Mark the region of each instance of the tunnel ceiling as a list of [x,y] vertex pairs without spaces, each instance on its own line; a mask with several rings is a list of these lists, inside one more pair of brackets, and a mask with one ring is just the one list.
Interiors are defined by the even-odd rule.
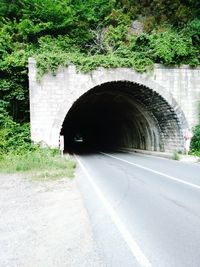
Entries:
[[123,147],[131,147],[140,149],[155,150],[163,150],[167,151],[172,150],[176,147],[181,146],[181,142],[180,123],[175,112],[166,101],[156,92],[144,86],[129,82],[122,81],[120,82],[112,82],[103,84],[92,89],[80,97],[72,106],[65,118],[61,132],[65,138],[65,150],[72,151],[78,149],[117,149]]

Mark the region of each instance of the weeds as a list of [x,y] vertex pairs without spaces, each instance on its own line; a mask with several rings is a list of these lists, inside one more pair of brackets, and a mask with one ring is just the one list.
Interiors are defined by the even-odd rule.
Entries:
[[180,156],[176,150],[174,150],[172,155],[172,159],[175,160],[180,160]]
[[45,180],[49,180],[53,179],[54,180],[66,177],[72,178],[74,174],[75,162],[71,159],[66,159],[65,157],[61,158],[58,150],[46,148],[37,148],[32,151],[26,151],[22,154],[17,154],[9,153],[1,156],[0,163],[0,171],[8,173],[23,173],[32,178],[37,180],[39,179]]

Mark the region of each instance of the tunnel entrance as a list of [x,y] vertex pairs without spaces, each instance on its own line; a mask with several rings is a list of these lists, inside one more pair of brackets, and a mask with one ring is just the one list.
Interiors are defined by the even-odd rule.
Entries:
[[123,81],[117,82],[110,82],[102,84],[93,88],[83,95],[74,103],[66,116],[62,126],[61,133],[64,137],[65,143],[65,151],[70,153],[99,150],[116,150],[120,148],[133,148],[158,151],[170,151],[180,148],[182,140],[181,125],[176,113],[163,97],[151,89],[135,83]]

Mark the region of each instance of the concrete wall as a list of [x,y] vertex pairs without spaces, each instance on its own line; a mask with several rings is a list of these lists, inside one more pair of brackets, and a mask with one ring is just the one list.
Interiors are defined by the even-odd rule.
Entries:
[[94,87],[107,82],[120,81],[127,81],[146,86],[159,94],[175,111],[183,129],[189,127],[193,127],[198,123],[199,117],[200,87],[200,68],[192,69],[187,66],[176,68],[164,67],[160,65],[156,64],[154,70],[150,73],[140,74],[131,69],[126,68],[108,69],[100,68],[87,74],[77,72],[75,66],[72,65],[66,68],[60,68],[56,76],[49,74],[45,74],[40,82],[36,78],[37,71],[34,59],[29,58],[29,79],[30,101],[31,133],[32,140],[36,142],[43,142],[52,147],[58,147],[59,134],[65,117],[74,102],[82,95]]

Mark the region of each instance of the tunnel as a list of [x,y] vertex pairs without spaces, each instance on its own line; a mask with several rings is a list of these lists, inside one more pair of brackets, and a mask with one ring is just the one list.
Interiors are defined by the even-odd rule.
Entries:
[[64,137],[64,144],[65,152],[74,153],[100,150],[104,151],[108,150],[113,151],[126,148],[130,148],[154,151],[172,151],[181,147],[182,138],[181,129],[181,123],[175,111],[163,97],[153,90],[144,86],[131,82],[121,81],[111,82],[102,84],[91,89],[74,102],[67,114],[62,125],[61,133]]

